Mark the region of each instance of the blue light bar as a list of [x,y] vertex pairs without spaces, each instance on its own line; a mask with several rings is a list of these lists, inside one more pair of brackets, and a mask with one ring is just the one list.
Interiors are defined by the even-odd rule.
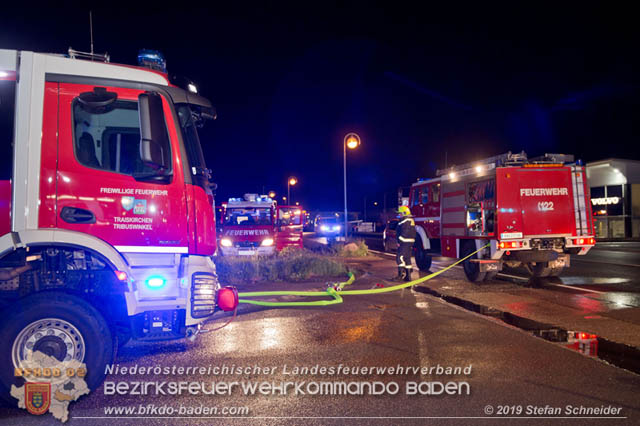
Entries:
[[165,73],[166,73],[166,61],[164,57],[161,52],[155,50],[145,49],[141,49],[138,54],[138,65],[141,66]]

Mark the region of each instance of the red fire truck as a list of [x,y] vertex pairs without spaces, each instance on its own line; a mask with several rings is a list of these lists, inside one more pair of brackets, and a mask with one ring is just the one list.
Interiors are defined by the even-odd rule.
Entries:
[[559,154],[547,154],[541,157],[528,159],[525,152],[515,154],[511,152],[479,161],[438,171],[436,178],[418,181],[410,187],[409,206],[415,218],[418,236],[415,245],[415,259],[420,269],[427,270],[431,267],[431,254],[440,254],[447,257],[462,258],[486,245],[491,244],[463,264],[466,276],[472,283],[492,279],[505,264],[512,267],[525,266],[533,276],[541,277],[558,275],[564,267],[569,267],[570,254],[585,255],[595,243],[585,169],[580,163],[575,163],[572,156]]
[[225,208],[220,247],[222,255],[269,255],[288,247],[303,247],[302,233],[303,229],[302,208],[298,206],[278,206],[276,201],[265,195],[251,194],[245,194],[244,198],[230,198]]
[[130,339],[163,339],[195,336],[203,322],[219,308],[234,309],[238,299],[234,289],[220,287],[212,259],[216,246],[213,197],[197,131],[202,121],[215,115],[211,103],[196,93],[171,85],[164,71],[108,63],[108,58],[88,61],[66,56],[0,49],[0,102],[2,106],[3,148],[12,146],[13,170],[0,184],[0,304],[2,311],[0,326],[0,394],[6,394],[11,385],[19,382],[13,373],[38,350],[61,361],[75,360],[87,364],[86,382],[94,389],[104,377],[105,365],[113,362],[116,347]]

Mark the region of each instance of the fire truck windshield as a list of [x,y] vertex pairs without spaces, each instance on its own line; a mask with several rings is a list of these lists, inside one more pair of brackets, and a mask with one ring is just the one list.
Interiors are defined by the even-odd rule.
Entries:
[[258,225],[267,226],[272,224],[272,215],[271,208],[236,207],[234,208],[227,208],[226,212],[224,226],[254,226]]
[[176,108],[181,128],[189,162],[192,172],[194,183],[205,188],[208,188],[208,182],[210,177],[209,172],[206,166],[197,129],[197,127],[202,127],[203,119],[203,115],[198,113],[198,107],[185,104],[177,104]]

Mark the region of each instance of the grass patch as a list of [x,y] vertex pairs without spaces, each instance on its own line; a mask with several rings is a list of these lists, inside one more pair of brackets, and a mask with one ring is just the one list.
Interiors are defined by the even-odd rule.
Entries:
[[241,256],[218,256],[214,258],[219,279],[223,284],[238,284],[261,281],[302,281],[314,277],[335,277],[345,275],[348,271],[344,264],[330,256],[319,254],[306,250],[287,248],[272,256],[255,256],[251,257]]
[[364,257],[369,254],[368,247],[364,241],[365,240],[357,240],[347,244],[341,244],[335,247],[336,254],[340,257]]

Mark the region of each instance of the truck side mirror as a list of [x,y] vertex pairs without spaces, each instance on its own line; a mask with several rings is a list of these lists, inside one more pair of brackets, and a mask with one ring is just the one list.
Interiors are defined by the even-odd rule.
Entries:
[[157,93],[147,92],[139,95],[138,99],[139,105],[139,112],[141,139],[140,144],[140,156],[143,163],[155,169],[162,169],[166,170],[170,168],[169,160],[170,156],[168,151],[170,145],[167,133],[161,96]]

